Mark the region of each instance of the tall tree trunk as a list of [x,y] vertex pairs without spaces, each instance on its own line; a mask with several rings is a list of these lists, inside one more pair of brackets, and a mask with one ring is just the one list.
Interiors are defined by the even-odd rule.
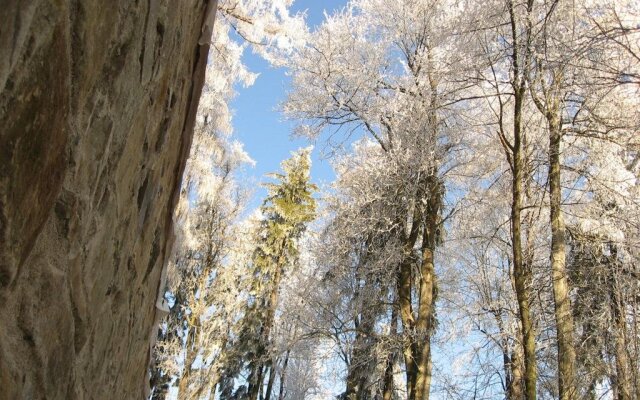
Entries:
[[360,358],[360,327],[359,318],[357,315],[354,319],[354,325],[356,332],[356,336],[347,372],[346,383],[344,398],[349,400],[353,400],[357,397],[358,387],[358,363]]
[[529,67],[530,53],[530,41],[531,29],[529,16],[533,6],[533,0],[527,0],[525,20],[527,24],[525,34],[519,33],[518,21],[513,0],[508,0],[507,5],[511,30],[512,48],[511,60],[513,73],[511,80],[514,93],[513,136],[513,144],[509,145],[504,144],[506,140],[503,133],[501,139],[506,152],[511,152],[512,186],[511,233],[514,280],[520,321],[522,328],[522,338],[525,372],[524,376],[526,400],[536,400],[536,392],[537,370],[535,348],[535,336],[529,303],[530,295],[531,272],[526,266],[523,259],[522,234],[522,219],[521,212],[523,205],[523,176],[524,166],[522,141],[524,136],[522,116],[526,90],[526,75]]
[[[383,400],[391,400],[393,396],[394,387],[393,382],[393,370],[396,356],[395,349],[391,349],[387,358],[386,363],[385,371],[384,375],[382,395]],[[390,333],[390,337],[397,337],[397,308],[394,303],[392,306],[391,320]]]
[[280,384],[279,389],[278,400],[284,400],[285,392],[286,373],[287,371],[289,359],[290,354],[291,350],[287,350],[283,363],[283,365],[280,374]]
[[505,397],[508,400],[521,400],[523,395],[522,381],[523,377],[520,346],[513,346],[510,342],[509,334],[506,330],[502,314],[502,310],[496,310],[493,314],[500,333],[502,337],[501,343],[501,347],[503,363],[503,369],[505,377],[505,385],[504,383]]
[[[587,375],[588,379],[584,381],[585,389],[585,394],[583,397],[587,400],[594,400],[598,399],[597,390],[599,382],[599,377],[594,377],[591,371],[587,370],[587,372],[591,372],[591,376]],[[583,328],[585,332],[582,336],[586,346],[590,346],[595,349],[597,345],[596,335],[597,335],[595,328],[590,324],[588,324]],[[585,357],[589,357],[588,353]],[[580,365],[579,361],[577,365]]]
[[[434,261],[434,254],[437,241],[438,221],[443,192],[442,184],[435,175],[431,175],[421,182],[428,196],[426,209],[422,212],[418,211],[414,214],[412,229],[409,237],[405,239],[405,258],[398,270],[397,290],[398,302],[405,340],[403,351],[405,364],[408,400],[428,400],[431,381],[431,350],[430,341],[433,328],[436,287]],[[419,233],[422,227],[423,240],[421,245],[422,259],[418,272],[418,286],[417,316],[413,310],[411,298],[414,277],[412,273],[412,268],[414,261],[412,254]]]
[[432,364],[431,359],[431,337],[435,318],[434,311],[436,296],[436,283],[434,257],[438,233],[438,219],[442,197],[442,188],[437,178],[432,176],[429,185],[431,191],[427,205],[422,247],[422,262],[420,270],[419,287],[418,317],[416,323],[416,333],[421,342],[418,344],[415,392],[415,400],[428,400],[430,393]]
[[550,198],[551,250],[550,258],[552,273],[552,283],[554,299],[558,349],[559,394],[561,400],[572,400],[577,398],[575,367],[576,356],[573,336],[574,324],[569,295],[569,287],[566,266],[566,260],[565,225],[561,208],[561,169],[560,160],[561,124],[558,104],[547,106],[547,115],[549,130],[549,176]]
[[267,368],[269,368],[269,378],[264,398],[266,400],[271,400],[271,396],[275,379],[276,374],[275,372],[275,368],[276,362],[275,364],[272,359],[268,364]]
[[519,310],[519,315],[522,328],[522,336],[525,370],[525,399],[530,400],[536,400],[536,386],[537,374],[535,348],[535,336],[529,303],[530,293],[530,273],[523,262],[521,217],[522,201],[522,184],[523,156],[520,144],[522,100],[521,96],[516,96],[516,111],[514,117],[514,135],[512,197],[511,219],[513,262],[515,289]]
[[369,308],[362,311],[356,330],[356,335],[353,352],[347,378],[346,398],[350,400],[359,400],[368,398],[367,393],[367,384],[371,369],[371,365],[374,361],[373,346],[373,340],[375,324],[375,312]]
[[518,400],[522,399],[523,395],[523,377],[522,354],[522,350],[520,346],[516,345],[511,348],[510,366],[511,372],[511,377],[512,381],[508,391],[509,400]]
[[[414,207],[411,223],[411,231],[407,236],[403,235],[404,246],[404,258],[399,267],[397,281],[397,296],[404,337],[403,350],[408,400],[428,400],[431,382],[431,337],[433,329],[435,293],[436,289],[434,259],[440,210],[444,193],[444,188],[437,175],[438,169],[436,164],[418,181]],[[428,112],[428,129],[423,130],[425,146],[437,143],[438,137],[438,117],[437,112],[439,108],[438,81],[433,72],[433,60],[430,46],[427,39],[422,46],[427,58],[425,71],[429,86],[429,95],[423,98]],[[420,248],[422,257],[416,277],[412,271],[416,261],[413,253],[421,230],[423,235],[423,240]],[[417,63],[408,60],[410,68],[417,82],[425,77]],[[417,311],[412,310],[412,293],[414,283],[417,283]],[[399,226],[403,226],[406,221],[399,221]],[[422,205],[426,199],[426,208]]]
[[178,398],[181,400],[189,398],[189,383],[191,372],[191,368],[195,360],[197,354],[197,350],[195,349],[196,327],[193,323],[189,323],[191,324],[190,331],[187,337],[186,348],[186,353],[184,365],[183,370],[179,380],[179,391]]
[[259,398],[260,400],[264,400],[264,395],[263,397],[264,391],[264,386],[262,383],[263,376],[264,372],[264,368],[263,370],[262,368],[260,378],[261,376],[259,387]]
[[260,338],[260,347],[256,352],[256,359],[250,373],[250,381],[248,389],[248,396],[249,400],[257,400],[262,389],[267,362],[268,352],[268,346],[272,328],[275,318],[275,313],[277,308],[279,287],[282,276],[285,259],[285,246],[289,238],[285,237],[280,244],[279,255],[274,270],[273,278],[270,283],[270,288],[269,297],[265,305],[267,311],[261,327]]
[[263,369],[262,362],[258,360],[255,360],[250,368],[250,373],[248,379],[247,396],[248,400],[258,400],[260,393],[262,389],[263,373]]
[[[551,71],[553,80],[549,86],[544,81],[544,77],[537,76],[533,83],[537,82],[542,90],[542,99],[536,92],[532,83],[531,88],[532,97],[536,106],[546,119],[549,132],[548,164],[548,174],[550,197],[550,211],[551,247],[550,258],[553,294],[558,350],[557,354],[558,368],[559,394],[560,400],[574,400],[578,397],[576,378],[576,356],[574,338],[574,327],[573,312],[569,296],[570,291],[566,266],[566,247],[565,236],[566,232],[562,209],[561,166],[561,155],[560,150],[562,138],[562,120],[561,122],[563,72],[562,67],[558,67]],[[539,68],[545,62],[538,60]]]
[[407,400],[415,400],[415,358],[413,350],[413,345],[415,341],[415,324],[412,307],[411,298],[412,276],[411,272],[412,264],[411,258],[407,255],[405,260],[401,264],[399,268],[397,282],[397,288],[398,302],[403,329],[403,352],[405,368],[407,392]]
[[512,147],[512,196],[511,219],[511,233],[514,283],[517,300],[520,322],[522,329],[522,340],[524,359],[525,400],[536,400],[536,386],[537,374],[535,348],[535,336],[529,303],[530,295],[531,272],[524,261],[522,239],[522,219],[521,212],[523,204],[522,198],[523,174],[524,166],[522,142],[522,112],[524,96],[524,91],[519,88],[515,93],[514,120],[514,141]]

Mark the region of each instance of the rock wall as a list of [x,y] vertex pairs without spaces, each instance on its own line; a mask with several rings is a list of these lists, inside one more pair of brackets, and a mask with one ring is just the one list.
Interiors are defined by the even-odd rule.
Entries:
[[211,21],[215,7],[214,0],[0,0],[0,399],[138,399],[143,397],[156,298],[162,269],[171,245],[173,208],[188,149],[207,56]]

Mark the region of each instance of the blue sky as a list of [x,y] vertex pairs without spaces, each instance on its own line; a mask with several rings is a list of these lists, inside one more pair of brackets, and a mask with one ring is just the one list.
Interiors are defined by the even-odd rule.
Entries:
[[[256,188],[253,198],[249,205],[251,210],[259,205],[267,193],[259,186],[259,182],[265,182],[264,174],[279,171],[279,163],[290,156],[290,152],[313,143],[305,139],[291,137],[293,125],[292,121],[285,121],[283,116],[277,110],[279,105],[285,98],[289,83],[289,79],[282,68],[272,68],[261,58],[247,51],[245,55],[245,62],[251,71],[260,74],[254,85],[248,88],[238,88],[238,94],[232,103],[234,113],[233,122],[235,138],[245,144],[245,149],[256,162],[256,166],[245,171],[240,177]],[[296,0],[293,6],[293,13],[306,11],[308,24],[312,27],[322,22],[325,10],[329,13],[345,5],[347,0]],[[323,145],[320,139],[314,149],[313,155],[312,180],[317,184],[325,184],[333,180],[334,175],[328,160],[323,160],[320,155]]]

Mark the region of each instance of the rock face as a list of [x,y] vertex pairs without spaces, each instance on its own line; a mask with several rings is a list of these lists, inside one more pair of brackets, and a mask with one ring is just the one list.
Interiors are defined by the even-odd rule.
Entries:
[[136,399],[143,398],[151,329],[156,315],[155,303],[163,266],[170,250],[173,207],[189,145],[208,49],[208,34],[215,0],[0,0],[0,225],[0,399]]

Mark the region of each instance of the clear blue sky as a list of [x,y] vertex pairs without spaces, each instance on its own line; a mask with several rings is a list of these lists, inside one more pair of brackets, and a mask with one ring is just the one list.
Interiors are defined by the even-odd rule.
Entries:
[[[285,98],[289,83],[289,79],[282,68],[272,68],[261,58],[247,51],[245,55],[245,62],[251,71],[260,74],[254,85],[248,88],[238,88],[238,95],[232,103],[233,113],[234,137],[244,143],[245,149],[256,162],[255,168],[249,168],[240,176],[256,187],[253,199],[250,204],[250,210],[258,206],[267,193],[258,184],[265,181],[264,177],[266,173],[279,171],[279,163],[290,156],[290,152],[313,143],[301,138],[291,138],[291,133],[293,125],[292,121],[285,121],[283,116],[278,112],[278,106]],[[292,12],[306,11],[308,25],[312,27],[322,22],[325,10],[329,13],[344,6],[347,0],[295,0]],[[320,155],[323,145],[321,139],[315,146],[313,154],[312,179],[316,184],[328,183],[335,178],[328,160],[322,160]]]

